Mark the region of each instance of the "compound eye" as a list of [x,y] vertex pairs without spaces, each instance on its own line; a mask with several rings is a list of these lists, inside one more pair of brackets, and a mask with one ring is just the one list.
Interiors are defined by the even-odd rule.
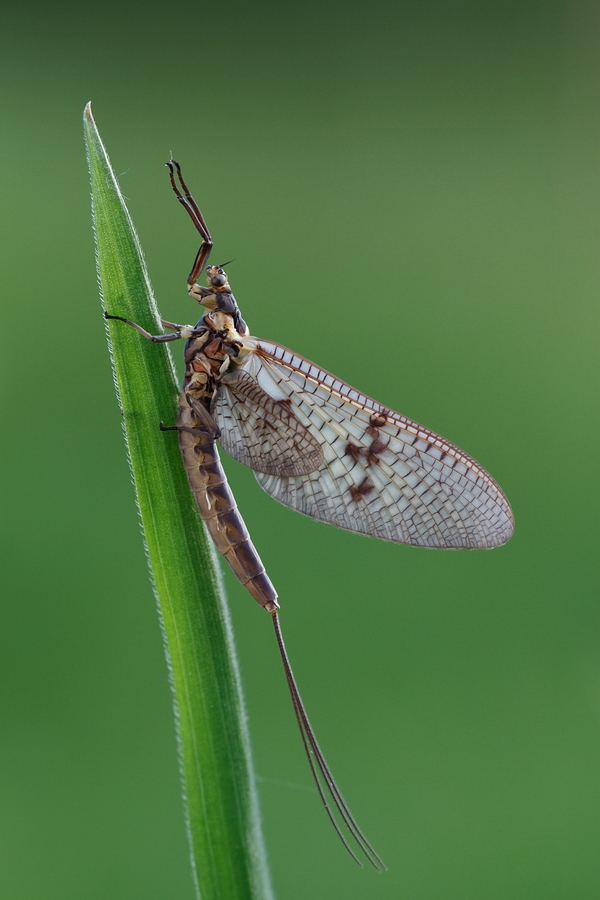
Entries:
[[215,287],[222,287],[227,283],[227,279],[224,273],[221,272],[220,274],[214,275],[210,278],[210,283]]

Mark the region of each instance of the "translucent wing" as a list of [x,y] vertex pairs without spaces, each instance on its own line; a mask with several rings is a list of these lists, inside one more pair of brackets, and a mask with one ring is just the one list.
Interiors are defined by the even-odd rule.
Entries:
[[288,476],[307,474],[319,468],[324,460],[321,444],[312,431],[301,423],[291,410],[289,400],[278,401],[263,390],[257,380],[241,369],[223,378],[213,405],[213,413],[221,431],[220,441],[226,452],[244,464],[261,473]]
[[[445,439],[362,394],[321,368],[275,343],[259,341],[240,370],[224,377],[215,399],[212,412],[222,432],[221,443],[232,456],[254,469],[256,478],[263,489],[279,502],[312,518],[383,539],[420,546],[447,548],[489,548],[506,543],[514,529],[511,507],[499,486],[477,462]],[[256,422],[270,418],[266,458],[260,454],[266,428]],[[296,471],[305,448],[311,447],[303,471]],[[314,451],[315,441],[322,453]]]

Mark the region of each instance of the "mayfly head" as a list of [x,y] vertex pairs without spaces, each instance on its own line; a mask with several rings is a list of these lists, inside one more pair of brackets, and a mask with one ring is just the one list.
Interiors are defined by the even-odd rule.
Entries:
[[231,291],[226,274],[221,266],[214,266],[210,265],[206,267],[207,279],[207,284],[216,292],[232,293]]

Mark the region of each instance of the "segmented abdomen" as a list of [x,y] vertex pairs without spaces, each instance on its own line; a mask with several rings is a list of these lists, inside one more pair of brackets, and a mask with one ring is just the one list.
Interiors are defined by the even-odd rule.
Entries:
[[218,550],[223,554],[238,579],[261,605],[271,612],[278,607],[277,594],[255,549],[228,484],[226,476],[221,464],[215,441],[190,407],[183,392],[180,399],[177,423],[180,427],[196,429],[198,433],[192,434],[188,431],[178,431],[178,438],[184,466],[200,513]]

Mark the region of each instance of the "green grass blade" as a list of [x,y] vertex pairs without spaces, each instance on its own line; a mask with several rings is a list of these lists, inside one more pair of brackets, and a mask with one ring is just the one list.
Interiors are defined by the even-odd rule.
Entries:
[[[213,548],[197,512],[181,462],[175,433],[160,433],[158,422],[174,424],[178,389],[168,347],[151,343],[122,322],[110,322],[108,332],[115,380],[151,572],[161,618],[175,706],[184,799],[196,888],[203,900],[271,899],[272,895],[263,841],[242,695],[228,612]],[[110,313],[132,319],[154,334],[162,331],[139,241],[88,105],[83,116],[90,171],[98,272],[104,306]]]

